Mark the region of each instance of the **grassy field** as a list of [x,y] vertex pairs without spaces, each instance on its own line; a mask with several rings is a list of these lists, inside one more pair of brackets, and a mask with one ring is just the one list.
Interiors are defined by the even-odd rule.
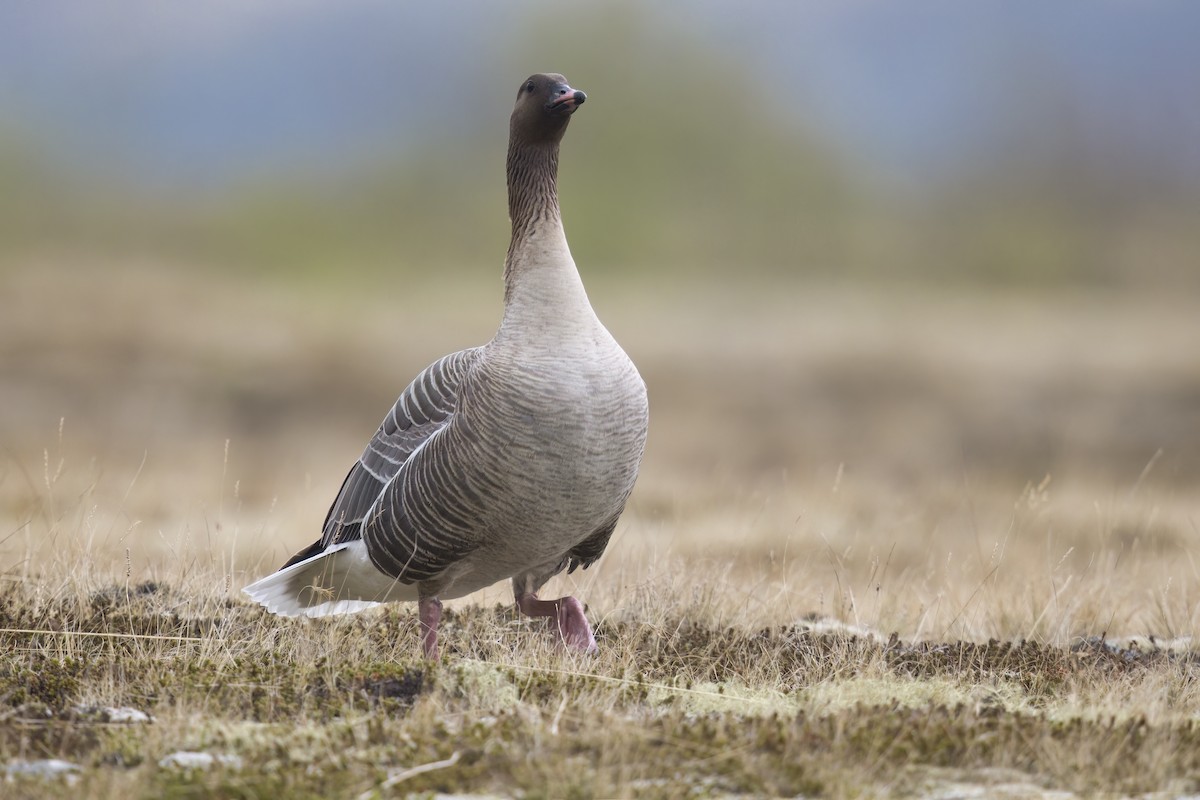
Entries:
[[[604,560],[550,585],[586,601],[602,652],[592,659],[560,652],[544,625],[516,617],[504,585],[449,605],[440,663],[419,660],[414,608],[404,606],[316,623],[279,620],[244,601],[239,589],[312,540],[342,476],[405,381],[434,356],[487,339],[499,318],[500,273],[377,286],[267,283],[179,264],[101,262],[45,255],[0,267],[0,763],[5,797],[138,797],[519,796],[523,797],[930,796],[1178,795],[1200,791],[1200,694],[1195,633],[1200,619],[1200,367],[1200,319],[1189,297],[1081,292],[1042,294],[802,284],[678,286],[646,276],[633,286],[586,277],[599,313],[641,367],[651,393],[651,437],[640,483]],[[46,778],[40,759],[64,759],[70,771]]]

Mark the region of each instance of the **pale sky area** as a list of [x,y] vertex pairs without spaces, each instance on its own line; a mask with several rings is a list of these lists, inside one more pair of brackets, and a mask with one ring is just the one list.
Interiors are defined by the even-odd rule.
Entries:
[[[528,70],[550,68],[527,43],[548,30],[581,47],[603,47],[578,20],[597,12],[590,4],[464,2],[434,5],[395,4],[373,0],[180,4],[125,0],[103,4],[5,4],[0,10],[0,132],[39,142],[39,148],[68,163],[112,165],[150,182],[219,183],[249,169],[327,167],[376,149],[402,150],[443,133],[442,115],[463,103],[492,103],[496,85],[509,86],[509,64],[529,63]],[[798,118],[885,173],[919,178],[940,175],[1029,136],[1061,134],[1087,149],[1116,150],[1178,179],[1200,181],[1200,47],[1200,4],[1162,0],[1043,3],[1032,0],[968,3],[931,0],[822,3],[676,1],[619,7],[639,33],[692,43],[752,82],[748,89],[789,107]]]

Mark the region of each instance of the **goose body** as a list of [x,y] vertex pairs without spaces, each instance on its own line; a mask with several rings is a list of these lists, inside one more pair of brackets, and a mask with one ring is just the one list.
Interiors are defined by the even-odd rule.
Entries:
[[602,555],[636,479],[647,433],[648,409],[644,383],[632,362],[594,314],[570,252],[559,213],[556,184],[559,143],[569,119],[585,98],[557,74],[534,75],[522,84],[510,123],[508,182],[512,237],[505,265],[505,307],[499,330],[489,343],[445,356],[422,371],[405,389],[346,478],[326,518],[321,538],[272,574],[248,586],[244,591],[274,614],[309,617],[358,611],[382,602],[418,600],[425,655],[436,657],[440,600],[460,597],[510,577],[518,607],[529,615],[555,617],[566,645],[594,651],[596,642],[577,599],[539,600],[537,590],[557,572],[588,566]]

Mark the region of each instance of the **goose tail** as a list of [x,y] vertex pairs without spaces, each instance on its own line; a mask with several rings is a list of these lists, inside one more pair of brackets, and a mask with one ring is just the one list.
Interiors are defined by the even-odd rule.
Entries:
[[291,562],[280,570],[246,586],[242,592],[274,614],[287,617],[317,617],[358,612],[386,602],[418,599],[416,586],[401,583],[379,572],[369,560],[364,542],[357,540],[332,545],[306,558]]

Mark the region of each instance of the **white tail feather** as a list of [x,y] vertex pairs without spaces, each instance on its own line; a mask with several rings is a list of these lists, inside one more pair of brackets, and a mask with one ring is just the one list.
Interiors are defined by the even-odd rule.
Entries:
[[403,584],[379,572],[370,561],[362,540],[332,545],[316,555],[271,574],[245,587],[242,591],[273,614],[290,617],[302,616],[318,617],[336,614],[356,613],[384,602],[418,600],[416,586]]

